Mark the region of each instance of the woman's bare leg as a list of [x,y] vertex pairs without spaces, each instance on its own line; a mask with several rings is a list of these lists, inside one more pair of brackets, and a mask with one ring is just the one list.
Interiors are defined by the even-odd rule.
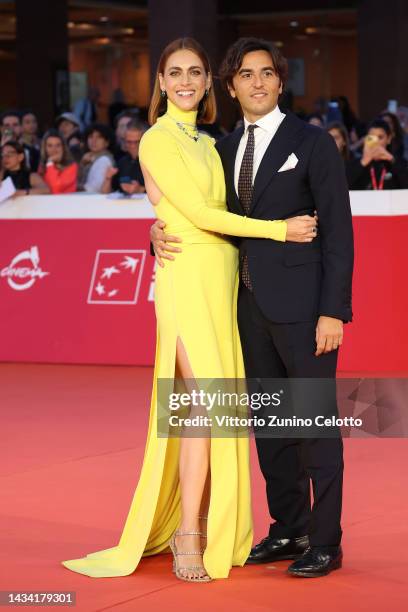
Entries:
[[[181,499],[181,517],[180,532],[199,532],[202,524],[198,517],[208,510],[208,490],[210,459],[210,436],[196,437],[192,438],[182,437],[180,443],[179,468]],[[194,377],[185,349],[179,337],[177,343],[177,369],[176,374],[184,380],[187,387],[191,386],[190,382]],[[204,541],[200,536],[177,536],[176,545],[179,552],[198,551],[202,549]],[[201,555],[180,556],[180,566],[203,566],[203,572],[198,570],[185,573],[189,577],[201,575],[206,575]],[[190,417],[203,413],[203,407],[191,407]]]

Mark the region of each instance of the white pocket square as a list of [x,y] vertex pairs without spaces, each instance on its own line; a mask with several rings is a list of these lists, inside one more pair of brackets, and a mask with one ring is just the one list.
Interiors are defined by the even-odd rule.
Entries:
[[295,168],[298,162],[298,159],[294,153],[291,153],[285,162],[278,171],[279,172],[287,171]]

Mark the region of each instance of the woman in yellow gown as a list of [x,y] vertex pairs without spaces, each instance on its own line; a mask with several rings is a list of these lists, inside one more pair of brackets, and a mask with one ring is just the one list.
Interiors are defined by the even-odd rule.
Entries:
[[[247,437],[179,438],[157,437],[157,379],[174,379],[176,367],[183,376],[198,379],[228,379],[245,378],[236,318],[236,303],[238,283],[238,251],[222,234],[285,240],[287,225],[286,221],[265,221],[252,219],[227,212],[223,168],[211,138],[196,131],[197,113],[202,121],[213,122],[215,117],[215,102],[208,59],[199,44],[190,39],[180,39],[170,44],[162,54],[150,110],[153,126],[143,136],[140,147],[140,159],[145,176],[147,191],[159,217],[166,222],[166,231],[182,237],[183,249],[174,260],[159,268],[156,275],[155,302],[157,321],[157,342],[149,427],[141,474],[118,546],[62,562],[67,569],[93,577],[123,576],[133,572],[142,557],[166,551],[177,528],[192,535],[184,546],[182,537],[173,537],[172,546],[182,553],[176,557],[177,577],[198,581],[228,577],[231,566],[244,566],[252,545],[252,524],[249,470],[249,446]],[[167,112],[157,119],[159,109],[167,100]],[[207,538],[204,552],[195,549],[202,546],[205,529]],[[199,520],[200,513],[209,511],[207,521]]]

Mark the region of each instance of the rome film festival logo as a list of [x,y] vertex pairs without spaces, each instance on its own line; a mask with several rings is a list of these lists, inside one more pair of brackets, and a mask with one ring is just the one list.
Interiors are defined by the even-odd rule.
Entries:
[[[42,279],[51,273],[42,270],[39,264],[40,261],[39,250],[37,246],[33,246],[30,250],[23,251],[16,255],[8,266],[4,267],[0,272],[0,277],[6,277],[8,283],[11,288],[17,291],[22,291],[31,288],[38,279]],[[22,265],[23,262],[28,262],[28,264]]]
[[96,254],[88,296],[87,304],[137,304],[146,256],[146,250],[98,250]]

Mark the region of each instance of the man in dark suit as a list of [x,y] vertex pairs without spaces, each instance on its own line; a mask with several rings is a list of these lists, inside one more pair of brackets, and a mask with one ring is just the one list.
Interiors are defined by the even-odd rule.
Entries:
[[[219,74],[232,97],[238,100],[244,115],[244,126],[216,144],[224,167],[229,211],[261,219],[284,219],[318,212],[319,230],[314,240],[300,243],[245,238],[240,240],[240,286],[238,306],[238,320],[247,378],[335,379],[338,351],[343,335],[343,323],[351,320],[351,287],[353,263],[353,231],[348,192],[343,163],[332,138],[322,129],[305,123],[289,112],[280,110],[278,103],[287,75],[287,63],[276,48],[268,42],[246,37],[237,41],[228,51]],[[252,549],[248,563],[263,563],[286,559],[296,559],[287,570],[293,576],[316,577],[326,575],[342,565],[340,517],[342,501],[343,451],[341,438],[267,438],[259,436],[256,441],[260,466],[265,479],[269,511],[273,520],[267,537]],[[159,256],[174,249],[169,245],[163,247],[166,236],[157,222],[151,236]],[[311,508],[310,481],[312,482],[314,502]]]

